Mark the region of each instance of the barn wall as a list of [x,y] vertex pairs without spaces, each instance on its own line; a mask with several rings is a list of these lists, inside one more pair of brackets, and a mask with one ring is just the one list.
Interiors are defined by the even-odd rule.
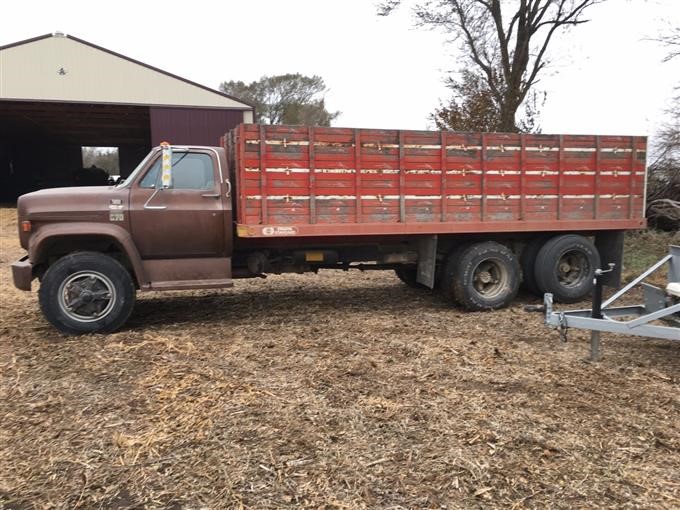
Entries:
[[150,151],[151,147],[144,145],[119,145],[118,148],[120,175],[123,177],[127,177],[134,170]]
[[243,121],[243,112],[235,110],[184,108],[162,107],[150,107],[150,116],[152,145],[158,145],[161,141],[166,141],[176,145],[200,145],[215,146],[219,144],[220,137]]
[[249,106],[228,97],[218,92],[205,88],[91,44],[71,37],[56,36],[40,38],[27,43],[6,46],[0,49],[0,99],[66,101],[135,104],[150,104],[234,108],[241,110],[252,110]]

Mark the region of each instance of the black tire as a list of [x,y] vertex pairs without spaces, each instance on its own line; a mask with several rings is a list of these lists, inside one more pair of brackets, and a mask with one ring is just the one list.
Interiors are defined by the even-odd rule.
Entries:
[[468,310],[475,311],[498,309],[508,306],[514,299],[519,289],[520,269],[517,259],[511,250],[504,245],[494,242],[483,242],[459,248],[450,255],[444,273],[444,278],[447,285],[446,294]]
[[394,270],[397,277],[404,283],[408,286],[415,289],[428,289],[428,287],[418,282],[417,281],[417,266],[404,265],[404,266],[399,267]]
[[548,241],[549,237],[544,236],[540,236],[530,240],[523,249],[520,259],[520,264],[522,272],[522,285],[524,289],[532,294],[540,297],[543,295],[536,281],[535,274],[535,268],[537,255],[544,244]]
[[58,330],[67,334],[78,334],[100,332],[108,332],[118,329],[125,323],[133,309],[135,298],[135,289],[131,275],[118,261],[102,253],[90,252],[78,252],[62,257],[48,268],[43,278],[39,292],[39,302],[45,318]]
[[600,256],[594,244],[583,236],[571,234],[554,237],[546,242],[537,255],[534,274],[538,286],[541,292],[551,292],[555,301],[563,303],[573,303],[582,300],[592,292],[594,273],[600,264]]
[[463,251],[472,246],[472,243],[463,243],[454,247],[448,254],[442,267],[441,268],[439,276],[440,283],[439,287],[444,296],[449,300],[455,302],[456,300],[454,289],[454,279],[450,276],[456,273],[456,265]]

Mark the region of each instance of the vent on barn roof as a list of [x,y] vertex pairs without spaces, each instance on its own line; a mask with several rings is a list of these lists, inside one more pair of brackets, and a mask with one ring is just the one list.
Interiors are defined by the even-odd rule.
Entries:
[[62,32],[58,31],[55,31],[52,35],[55,37],[66,37],[66,34]]

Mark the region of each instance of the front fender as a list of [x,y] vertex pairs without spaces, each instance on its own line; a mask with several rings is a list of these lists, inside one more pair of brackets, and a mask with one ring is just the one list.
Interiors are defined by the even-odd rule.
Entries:
[[29,240],[28,256],[31,263],[36,264],[43,261],[49,256],[48,251],[50,240],[57,238],[71,238],[96,236],[109,239],[119,246],[130,262],[135,277],[140,288],[148,285],[141,258],[129,232],[120,226],[111,224],[88,222],[68,222],[70,223],[50,224],[42,225]]

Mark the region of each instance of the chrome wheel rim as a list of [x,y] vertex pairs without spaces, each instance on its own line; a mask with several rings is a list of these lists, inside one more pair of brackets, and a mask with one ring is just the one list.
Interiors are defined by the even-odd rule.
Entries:
[[102,319],[111,313],[116,299],[115,287],[110,279],[101,273],[94,271],[82,271],[70,275],[60,286],[58,294],[59,306],[63,313],[71,319],[80,322],[92,322]]
[[589,277],[590,265],[586,256],[582,251],[575,250],[571,250],[564,253],[559,259],[557,265],[557,278],[561,286],[572,288],[580,286]]
[[480,262],[475,268],[473,272],[472,285],[477,293],[487,299],[492,299],[497,297],[502,294],[507,286],[509,277],[507,269],[503,263],[496,259],[488,259]]

